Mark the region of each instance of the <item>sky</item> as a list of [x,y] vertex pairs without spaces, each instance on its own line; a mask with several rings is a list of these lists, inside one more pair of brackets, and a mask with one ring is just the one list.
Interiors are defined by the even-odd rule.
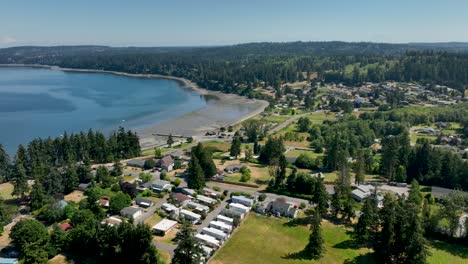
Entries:
[[453,41],[468,42],[468,0],[462,0],[215,0],[92,0],[0,0],[0,47],[27,45],[73,45],[92,44],[118,46],[197,46],[234,44],[250,42],[325,41],[339,40],[344,41],[363,41],[396,43],[419,42],[446,42]]

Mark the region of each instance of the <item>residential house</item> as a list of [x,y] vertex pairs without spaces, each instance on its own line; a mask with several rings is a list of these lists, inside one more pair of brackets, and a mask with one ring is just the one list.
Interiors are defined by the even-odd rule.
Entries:
[[205,212],[205,213],[209,212],[210,208],[207,206],[191,201],[187,201],[184,205],[188,207],[199,212]]
[[165,170],[168,171],[168,172],[173,170],[174,162],[174,161],[172,157],[173,156],[167,155],[161,159],[157,162],[157,167],[161,168],[161,170]]
[[227,166],[224,170],[225,172],[233,174],[231,173],[239,172],[242,167],[246,165],[243,164],[234,164]]
[[70,223],[66,222],[67,223],[63,223],[59,225],[60,229],[66,232],[71,232],[69,231],[73,230],[73,226]]
[[145,182],[147,183],[143,183],[136,187],[137,190],[141,192],[145,191],[151,188],[153,183],[151,182]]
[[121,224],[122,222],[122,220],[116,217],[111,217],[104,219],[101,223],[101,224],[105,224],[111,226],[117,226]]
[[143,214],[143,210],[140,210],[142,209],[130,206],[128,207],[126,207],[121,210],[120,213],[123,217],[136,219],[137,218]]
[[163,203],[161,207],[162,209],[168,213],[178,212],[179,208],[172,204],[168,203]]
[[222,193],[205,187],[204,189],[203,187],[203,191],[205,195],[213,198],[220,198],[222,195]]
[[177,225],[177,222],[175,221],[164,218],[164,219],[152,227],[153,232],[157,235],[164,236]]
[[154,202],[152,200],[145,198],[136,198],[134,201],[136,202],[134,203],[140,207],[146,208],[150,207],[154,205]]
[[229,235],[221,230],[214,228],[210,227],[206,227],[202,229],[201,233],[204,234],[209,235],[221,241],[225,241],[228,239]]
[[202,245],[203,253],[205,257],[210,257],[212,254],[214,250],[211,248],[204,245]]
[[239,196],[232,196],[231,199],[232,203],[236,203],[244,205],[248,207],[252,207],[254,203],[254,200],[241,195]]
[[208,226],[217,229],[218,229],[224,232],[229,233],[232,231],[232,226],[225,223],[226,222],[216,221],[211,221]]
[[141,159],[134,159],[130,160],[126,162],[126,166],[140,168],[144,168],[145,160]]
[[201,218],[201,215],[197,214],[187,210],[183,209],[181,209],[179,215],[185,219],[195,224],[199,222]]
[[221,210],[221,214],[225,216],[235,218],[233,217],[238,217],[239,219],[243,219],[245,215],[246,214],[242,212],[234,209],[231,207],[229,208],[224,208]]
[[220,241],[213,237],[208,235],[202,234],[196,234],[195,236],[197,240],[203,244],[204,244],[211,247],[218,248],[219,248],[220,244]]
[[217,200],[214,199],[203,195],[197,195],[196,198],[199,202],[204,204],[207,205],[212,205],[216,204]]
[[250,210],[250,208],[244,205],[237,203],[230,203],[229,205],[230,209],[235,210],[233,211],[237,211],[244,214],[248,213]]
[[110,202],[110,198],[106,196],[105,196],[101,198],[98,202],[101,207],[105,208],[109,208]]
[[232,226],[234,223],[234,219],[220,214],[218,216],[217,214],[216,220],[222,222],[226,223],[227,224]]
[[365,198],[369,196],[371,194],[375,187],[374,187],[371,185],[358,185],[352,192],[352,197],[356,200],[360,202],[361,201]]
[[156,192],[167,191],[172,189],[172,186],[170,182],[162,180],[158,180],[153,182],[152,183],[152,190]]
[[89,188],[91,187],[91,183],[82,183],[78,185],[78,189],[82,191],[84,191]]
[[175,203],[180,205],[181,204],[185,203],[187,201],[191,200],[190,197],[184,194],[180,193],[173,193],[171,196]]
[[188,188],[183,188],[182,190],[182,194],[183,193],[187,195],[194,196],[196,196],[196,191],[192,189]]
[[294,203],[288,202],[283,198],[279,198],[274,201],[274,202],[270,203],[270,204],[267,210],[277,215],[282,216],[294,218],[297,216],[298,210],[297,206]]

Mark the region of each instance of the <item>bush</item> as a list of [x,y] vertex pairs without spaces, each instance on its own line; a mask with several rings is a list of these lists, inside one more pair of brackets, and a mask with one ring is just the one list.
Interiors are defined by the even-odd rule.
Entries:
[[250,180],[251,177],[250,173],[245,173],[247,174],[242,174],[240,181],[242,182],[246,182]]
[[178,187],[181,183],[181,179],[180,178],[176,178],[173,182],[174,186]]
[[263,194],[263,193],[259,195],[258,200],[260,201],[264,201],[266,198],[266,194]]
[[160,179],[163,180],[167,180],[167,172],[168,171],[164,170],[160,173]]
[[316,169],[317,167],[317,163],[315,159],[314,161],[314,158],[306,154],[302,153],[297,158],[295,162],[295,164],[298,168],[307,169]]
[[306,204],[302,202],[301,204],[300,202],[299,208],[302,209],[306,208]]
[[146,170],[154,168],[156,165],[156,164],[155,160],[151,159],[149,159],[145,161],[144,165],[144,169],[146,169]]
[[174,162],[173,170],[174,169],[176,170],[182,168],[182,163],[178,160]]
[[217,186],[213,187],[213,191],[214,190],[218,192],[221,191],[221,188]]

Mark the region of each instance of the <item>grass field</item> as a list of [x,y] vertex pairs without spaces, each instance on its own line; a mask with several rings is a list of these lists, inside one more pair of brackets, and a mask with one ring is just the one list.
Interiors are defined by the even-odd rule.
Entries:
[[280,263],[292,263],[296,264],[309,263],[342,263],[347,259],[353,259],[357,258],[364,263],[375,263],[366,254],[370,252],[368,249],[364,248],[355,249],[351,243],[348,235],[343,227],[334,225],[327,222],[323,222],[323,234],[325,241],[327,252],[321,260],[317,261],[302,259],[299,253],[307,243],[309,234],[308,227],[289,223],[287,219],[270,218],[251,214],[241,225],[228,242],[216,254],[210,263],[214,264],[241,263],[267,263],[271,264]]
[[462,247],[464,246],[450,244],[440,241],[430,241],[430,251],[432,255],[428,259],[428,263],[433,264],[442,264],[446,263],[455,264],[464,264],[468,263],[468,247]]
[[285,156],[288,157],[297,157],[301,154],[305,154],[314,158],[318,157],[323,156],[323,153],[316,153],[312,151],[308,150],[302,150],[294,149],[285,153]]
[[203,146],[206,147],[215,148],[223,152],[226,152],[230,150],[231,143],[227,142],[213,141],[209,141],[207,142],[203,142]]
[[13,198],[11,194],[13,190],[13,185],[10,183],[3,183],[1,184],[0,185],[0,194],[2,199],[5,200],[11,199]]
[[[250,183],[262,185],[267,185],[270,178],[269,171],[268,167],[263,165],[252,163],[244,163],[251,171],[251,179],[246,183]],[[222,165],[220,160],[214,160],[215,164],[219,169],[223,169],[228,166],[233,164],[237,164],[242,163],[238,160],[231,160],[227,161]],[[230,174],[226,173],[225,176],[226,176],[225,180],[233,182],[240,182],[241,174],[237,173]]]

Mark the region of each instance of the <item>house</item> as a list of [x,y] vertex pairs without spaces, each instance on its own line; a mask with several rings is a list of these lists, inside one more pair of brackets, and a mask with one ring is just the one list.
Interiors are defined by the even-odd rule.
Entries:
[[173,193],[171,196],[175,203],[180,204],[185,203],[187,201],[191,200],[190,197],[184,194],[180,193]]
[[232,196],[231,199],[232,203],[236,203],[244,205],[250,207],[252,207],[254,203],[254,200],[241,195],[239,196]]
[[455,190],[451,189],[434,186],[431,187],[431,192],[435,199],[440,200],[447,196],[452,192]]
[[161,207],[163,210],[169,213],[173,213],[174,212],[178,214],[178,210],[180,209],[172,204],[168,203],[163,203]]
[[208,235],[202,234],[196,234],[195,236],[197,240],[203,244],[207,245],[208,246],[218,248],[220,245],[220,241],[213,237]]
[[274,214],[282,216],[294,218],[297,216],[298,210],[297,206],[291,202],[287,202],[284,198],[279,198],[274,201],[274,202],[270,203],[270,204],[267,210],[273,213]]
[[231,206],[230,208],[226,208],[222,209],[221,214],[225,216],[232,217],[232,218],[237,217],[240,219],[243,219],[245,215],[246,214],[242,212],[234,209]]
[[144,213],[143,212],[140,208],[133,207],[131,206],[128,207],[126,207],[121,210],[120,213],[123,217],[136,219],[137,218]]
[[130,160],[126,162],[126,166],[140,168],[144,168],[145,160],[141,159],[134,159]]
[[110,217],[105,219],[100,223],[102,224],[106,224],[110,226],[117,226],[121,224],[122,222],[122,220],[116,217]]
[[250,208],[245,206],[241,204],[236,203],[232,203],[228,205],[231,207],[229,208],[235,211],[237,211],[241,213],[245,214],[250,211]]
[[196,191],[192,189],[187,188],[183,188],[182,190],[182,194],[183,193],[187,195],[195,196],[196,195]]
[[217,221],[211,221],[208,226],[217,229],[218,229],[224,232],[229,233],[232,231],[232,226],[227,224],[223,222]]
[[105,196],[101,198],[98,202],[100,206],[104,208],[108,208],[110,204],[109,201],[110,203],[110,198],[106,196]]
[[181,209],[179,215],[185,219],[195,224],[200,221],[201,217],[201,215],[197,214],[187,210],[183,209]]
[[167,155],[161,159],[157,162],[157,167],[161,168],[163,170],[169,171],[168,172],[173,170],[174,162],[174,161],[172,157],[173,156]]
[[224,170],[225,171],[228,173],[229,173],[233,174],[231,173],[239,172],[242,167],[246,165],[242,164],[235,164],[227,166]]
[[217,201],[215,199],[202,195],[197,195],[196,198],[199,202],[204,204],[207,205],[214,205]]
[[154,202],[151,200],[144,198],[137,198],[133,201],[135,201],[135,204],[141,207],[146,208],[150,207],[154,205]]
[[153,182],[152,183],[152,190],[156,192],[167,191],[171,189],[172,188],[172,184],[171,186],[170,182],[162,180],[158,180]]
[[157,235],[165,236],[165,235],[177,225],[177,222],[175,221],[164,218],[164,219],[152,227],[153,232]]
[[[203,191],[205,195],[211,197],[216,198],[220,198],[222,195],[222,193],[205,187],[204,189],[203,187]],[[219,175],[219,172],[218,173]]]
[[78,185],[78,189],[82,191],[84,191],[89,188],[91,187],[91,183],[82,183]]
[[6,258],[0,257],[0,264],[17,264],[19,263],[17,258]]
[[232,226],[234,223],[234,219],[220,214],[218,216],[217,214],[216,220],[222,222],[226,223],[227,224]]
[[189,208],[190,208],[199,212],[205,212],[205,213],[209,212],[210,208],[209,207],[195,202],[189,201],[188,201],[184,204]]
[[437,133],[437,132],[434,128],[430,127],[425,128],[421,129],[418,132],[422,134],[432,135],[436,135]]
[[202,229],[201,233],[204,234],[211,236],[221,241],[226,241],[228,238],[230,236],[226,233],[218,229],[209,227],[206,227]]
[[152,184],[152,182],[145,182],[147,183],[143,183],[136,187],[137,190],[141,192],[145,191],[150,188],[151,188]]
[[355,200],[360,202],[361,201],[365,199],[369,194],[370,193],[366,193],[359,189],[356,189],[352,191],[352,196]]
[[63,223],[59,225],[60,229],[64,231],[69,232],[72,230],[73,230],[73,228],[71,224],[67,222],[65,223]]
[[204,245],[202,245],[203,252],[205,257],[210,257],[212,255],[213,251],[213,249]]

